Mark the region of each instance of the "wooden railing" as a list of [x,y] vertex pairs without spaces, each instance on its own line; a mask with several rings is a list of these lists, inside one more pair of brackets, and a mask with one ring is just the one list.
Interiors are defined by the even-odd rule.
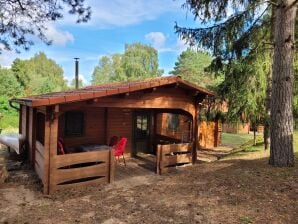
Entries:
[[114,180],[114,150],[102,150],[100,151],[87,152],[68,154],[55,156],[51,165],[50,171],[49,192],[51,193],[57,190],[70,187],[74,187],[85,186],[94,184],[109,183]]
[[176,168],[178,166],[179,166],[192,163],[192,148],[193,144],[191,143],[182,143],[180,144],[159,145],[157,145],[157,165],[156,163],[157,170],[157,174],[162,174]]

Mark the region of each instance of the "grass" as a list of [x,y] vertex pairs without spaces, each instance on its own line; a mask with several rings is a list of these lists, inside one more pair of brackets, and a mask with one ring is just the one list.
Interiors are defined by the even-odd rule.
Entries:
[[[258,134],[257,139],[257,145],[253,146],[253,134],[239,134],[223,133],[222,136],[222,144],[225,145],[230,146],[234,148],[242,148],[244,149],[240,154],[254,152],[260,152],[264,151],[263,136]],[[298,158],[298,130],[295,130],[294,133],[293,137],[294,141],[294,152],[296,157]],[[236,154],[232,156],[238,156],[239,154],[240,153],[236,153]]]
[[238,134],[226,133],[222,133],[222,145],[233,147],[233,148],[237,148],[246,143],[250,141],[253,141],[253,135],[251,134]]
[[11,112],[13,113],[7,113],[3,114],[1,118],[0,119],[0,129],[2,129],[2,134],[3,132],[6,133],[10,132],[14,129],[18,129],[17,128],[19,124],[19,117],[17,113],[15,112]]

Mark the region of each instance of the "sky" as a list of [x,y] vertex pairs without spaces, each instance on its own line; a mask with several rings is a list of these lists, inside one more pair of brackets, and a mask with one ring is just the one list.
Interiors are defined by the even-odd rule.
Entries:
[[116,53],[123,53],[125,43],[129,44],[137,42],[150,45],[158,51],[160,69],[164,69],[166,75],[173,69],[175,63],[180,53],[188,47],[182,40],[180,40],[174,30],[175,21],[180,25],[193,26],[199,25],[193,19],[192,15],[184,9],[180,8],[184,1],[178,0],[108,0],[87,0],[86,3],[91,6],[92,10],[91,20],[85,24],[78,24],[74,22],[76,18],[66,13],[64,18],[54,23],[47,24],[47,29],[46,34],[54,43],[49,46],[36,39],[35,45],[31,47],[29,51],[22,51],[19,54],[12,51],[8,52],[3,52],[0,56],[0,65],[4,67],[9,67],[15,58],[27,59],[39,52],[45,52],[48,57],[53,59],[64,69],[64,75],[67,80],[71,80],[74,76],[74,57],[80,58],[80,77],[86,85],[90,84],[91,76],[94,68],[98,63],[101,56]]

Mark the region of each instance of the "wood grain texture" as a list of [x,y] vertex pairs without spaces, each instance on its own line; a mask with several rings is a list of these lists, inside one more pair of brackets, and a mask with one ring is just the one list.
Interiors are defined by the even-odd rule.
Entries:
[[188,164],[192,163],[192,152],[193,144],[191,143],[185,143],[183,144],[159,145],[157,145],[157,158],[156,160],[157,174],[163,174],[170,171],[174,169],[181,164]]
[[218,122],[209,122],[203,121],[201,122],[200,123],[199,138],[199,142],[197,148],[213,148],[219,145],[220,138],[219,137]]
[[78,111],[82,111],[84,114],[84,131],[83,136],[78,136],[68,137],[64,135],[64,124],[63,113],[64,113],[69,110],[68,106],[64,105],[63,104],[60,108],[59,130],[59,134],[58,134],[60,138],[64,138],[63,139],[67,149],[67,147],[72,147],[77,146],[83,144],[106,144],[105,129],[104,108],[82,108],[78,106],[72,108],[71,110]]
[[34,160],[35,152],[34,154],[35,148],[35,112],[34,108],[29,108],[29,118],[28,125],[29,123],[28,136],[28,145],[29,161],[32,166],[34,164]]
[[114,149],[113,149],[109,151],[109,183],[110,183],[114,182],[115,176],[115,162]]
[[[113,150],[103,150],[99,151],[87,152],[60,155],[56,155],[51,158],[51,167],[50,186],[49,193],[52,193],[59,189],[78,187],[80,187],[92,184],[109,183],[113,181],[114,177],[114,154]],[[97,178],[90,181],[90,178]],[[76,167],[72,166],[76,165]]]
[[84,108],[97,107],[120,108],[157,108],[180,109],[185,111],[194,116],[195,111],[194,102],[194,97],[190,96],[186,91],[178,88],[171,88],[171,92],[166,88],[157,88],[157,90],[153,92],[144,94],[144,92],[140,92],[132,93],[126,97],[113,96],[102,98],[98,98],[97,102],[91,104],[87,104],[84,102],[79,102],[65,105],[68,109],[72,109],[78,107]]
[[179,124],[177,130],[172,130],[168,129],[168,125],[169,113],[157,113],[156,116],[156,134],[165,136],[173,138],[181,141],[182,142],[191,142],[192,133],[191,126],[191,122],[187,122],[192,120],[191,118],[186,116],[187,115],[179,115]]
[[50,160],[50,133],[51,123],[50,118],[51,108],[49,107],[47,107],[45,117],[46,115],[45,124],[45,128],[44,147],[44,161],[43,168],[44,166],[43,183],[43,192],[46,194],[50,193],[49,192],[49,186]]
[[122,136],[127,138],[127,142],[126,147],[124,152],[129,155],[131,154],[132,150],[132,111],[130,110],[121,109],[113,108],[108,108],[107,116],[108,118],[107,128],[108,126],[107,135],[107,142],[114,136],[118,136],[118,137]]
[[54,169],[72,165],[75,164],[91,162],[98,162],[102,161],[104,162],[109,160],[109,150],[102,150],[100,151],[86,152],[69,154],[61,155],[59,155],[54,158],[53,167]]
[[77,183],[61,185],[56,185],[52,188],[52,192],[54,192],[58,190],[62,190],[72,188],[81,188],[87,186],[97,185],[102,184],[106,184],[107,182],[105,177],[101,178],[93,180],[86,181]]
[[52,179],[50,180],[53,182],[53,186],[67,181],[80,179],[89,177],[100,176],[104,177],[108,179],[109,176],[107,176],[108,172],[107,172],[109,168],[106,163],[103,163],[99,164],[86,167],[82,167],[65,169],[57,169],[54,174]]

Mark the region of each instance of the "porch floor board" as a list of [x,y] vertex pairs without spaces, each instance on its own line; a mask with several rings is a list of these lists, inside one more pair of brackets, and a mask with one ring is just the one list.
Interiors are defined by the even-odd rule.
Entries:
[[156,168],[155,165],[154,156],[150,156],[149,158],[146,156],[139,156],[136,158],[132,158],[126,159],[126,166],[124,166],[124,162],[120,157],[120,164],[117,160],[116,166],[115,173],[115,181],[119,181],[134,177],[140,176],[155,175]]

